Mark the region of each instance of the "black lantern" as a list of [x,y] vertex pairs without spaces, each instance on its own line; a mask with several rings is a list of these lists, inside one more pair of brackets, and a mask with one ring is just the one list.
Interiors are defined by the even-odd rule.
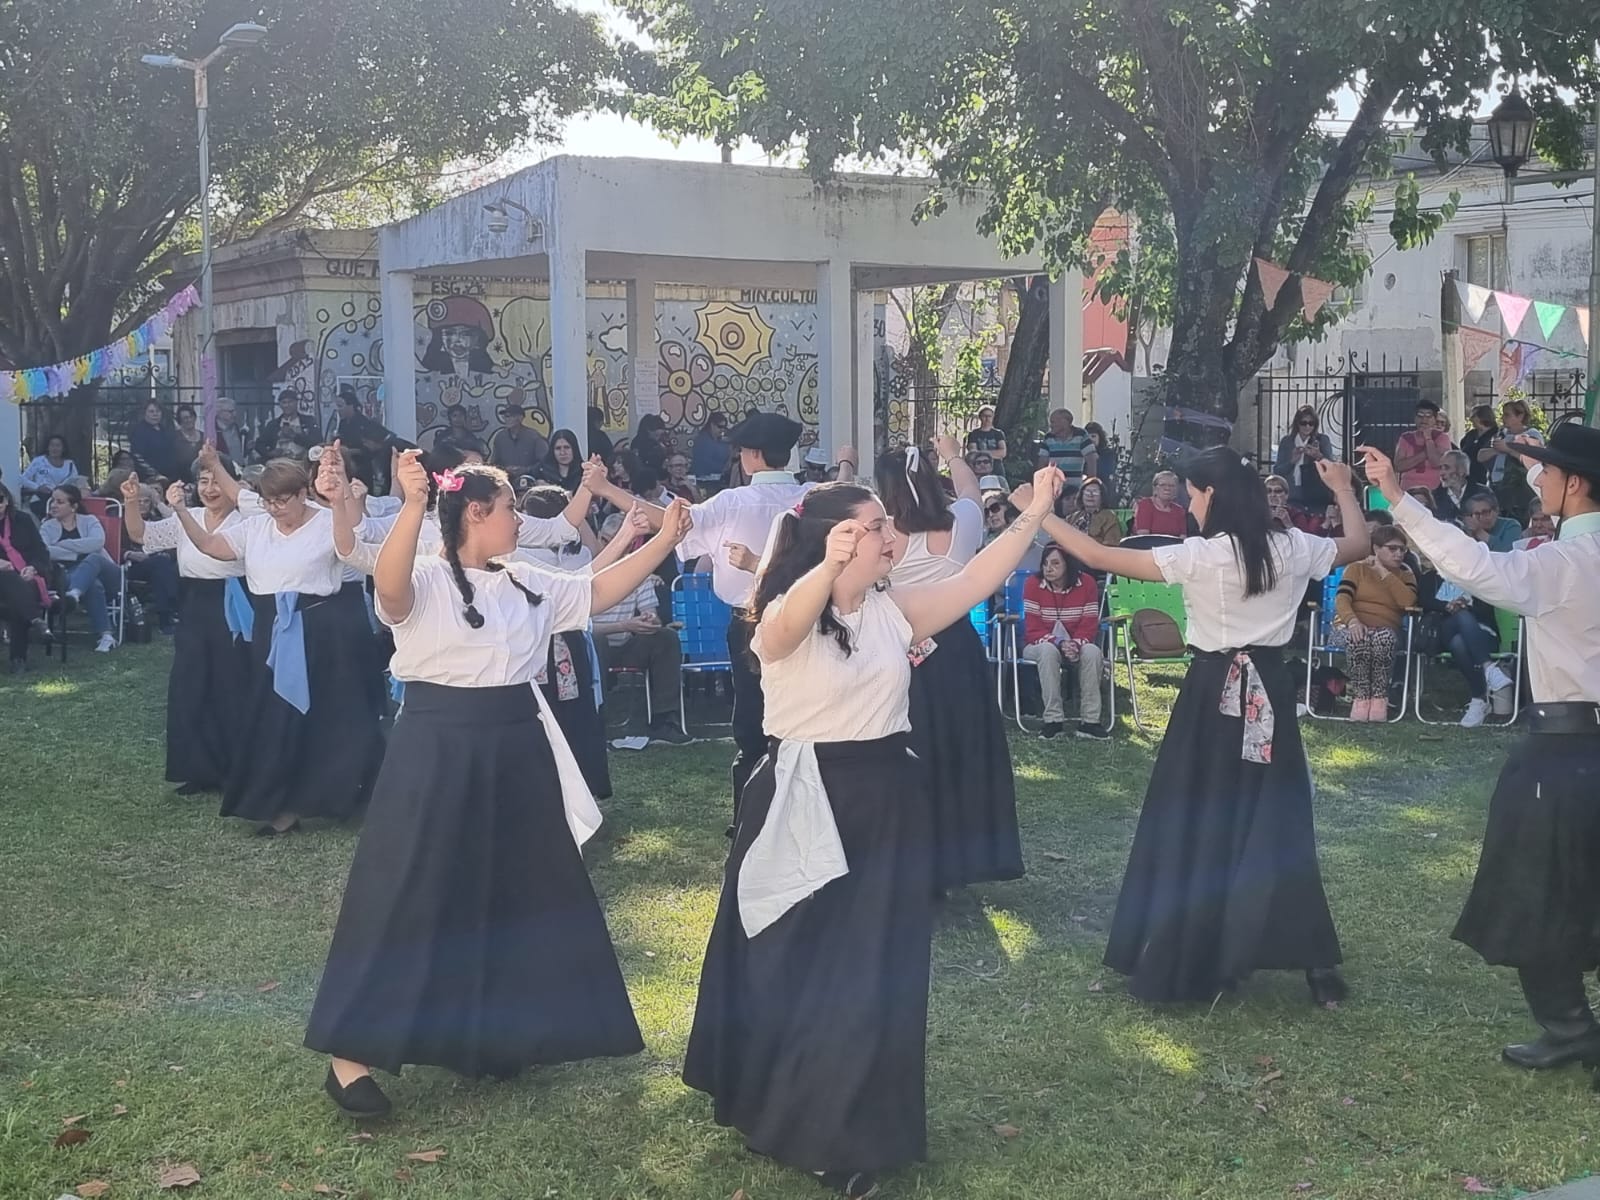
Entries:
[[1531,158],[1536,114],[1517,89],[1512,91],[1498,105],[1488,119],[1487,126],[1492,156],[1508,176],[1514,176]]

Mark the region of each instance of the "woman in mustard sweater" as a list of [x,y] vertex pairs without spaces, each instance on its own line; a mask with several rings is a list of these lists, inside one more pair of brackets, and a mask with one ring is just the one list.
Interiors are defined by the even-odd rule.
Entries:
[[1334,640],[1344,645],[1348,655],[1352,701],[1351,720],[1361,722],[1383,722],[1388,718],[1388,689],[1406,611],[1416,605],[1417,585],[1411,570],[1404,563],[1408,543],[1401,531],[1393,527],[1380,527],[1372,532],[1372,556],[1348,567],[1337,590]]

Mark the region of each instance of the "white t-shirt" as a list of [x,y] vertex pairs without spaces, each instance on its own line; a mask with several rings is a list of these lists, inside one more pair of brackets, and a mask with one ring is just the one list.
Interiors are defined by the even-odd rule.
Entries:
[[748,605],[754,590],[755,574],[732,567],[724,545],[738,542],[760,558],[776,517],[794,506],[815,484],[796,484],[793,475],[783,471],[758,471],[750,484],[722,491],[691,508],[693,527],[678,548],[678,555],[685,564],[703,555],[712,558],[712,591],[731,607],[742,608]]
[[563,573],[574,573],[592,577],[593,552],[580,541],[574,541],[557,548],[549,547],[519,548],[509,556],[511,561],[517,561]]
[[1311,536],[1298,529],[1271,535],[1277,575],[1276,585],[1269,592],[1246,598],[1246,580],[1231,538],[1224,534],[1210,538],[1190,537],[1177,544],[1155,547],[1150,551],[1167,582],[1182,585],[1187,615],[1187,642],[1201,650],[1216,651],[1253,646],[1280,646],[1290,642],[1309,581],[1324,578],[1334,565],[1338,545],[1331,539]]
[[[154,521],[146,521],[143,547],[146,554],[175,549],[180,575],[189,578],[211,580],[244,577],[246,568],[240,560],[226,561],[215,559],[195,547],[184,530],[178,517],[174,516]],[[243,522],[246,518],[236,509],[226,516],[212,532],[221,532]],[[203,528],[208,528],[206,510],[202,507],[189,508],[190,516]]]
[[950,509],[954,522],[951,532],[951,544],[946,554],[937,555],[928,548],[928,534],[921,532],[906,535],[906,548],[895,563],[890,575],[891,582],[898,586],[914,586],[939,582],[960,573],[982,546],[984,518],[980,505],[969,499],[958,499],[951,504]]
[[853,654],[845,655],[832,634],[823,635],[816,625],[796,650],[784,659],[772,659],[762,653],[764,626],[780,611],[786,597],[780,596],[768,605],[750,643],[761,664],[761,682],[765,705],[764,730],[768,735],[788,741],[817,742],[869,741],[910,730],[909,707],[911,625],[886,593],[872,590],[857,613],[839,616],[852,636]]
[[334,548],[332,515],[328,510],[317,508],[306,522],[289,535],[281,532],[272,518],[265,514],[249,516],[218,531],[230,543],[236,557],[244,562],[244,571],[250,590],[258,596],[292,591],[305,595],[327,596],[339,592],[345,580],[345,565],[338,557]]
[[[532,683],[547,661],[550,640],[555,633],[585,629],[590,618],[591,582],[587,576],[554,573],[522,562],[511,562],[499,573],[467,567],[466,575],[474,590],[474,605],[485,623],[475,630],[466,622],[464,601],[448,564],[441,557],[418,557],[412,572],[413,606],[405,621],[393,621],[379,600],[378,618],[393,630],[396,648],[389,670],[396,678],[457,687],[486,687]],[[535,605],[513,584],[513,577],[543,600]]]

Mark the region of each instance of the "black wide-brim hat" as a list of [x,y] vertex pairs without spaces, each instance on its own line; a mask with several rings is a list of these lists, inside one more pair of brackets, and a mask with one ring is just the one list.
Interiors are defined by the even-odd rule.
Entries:
[[1565,471],[1600,479],[1600,429],[1571,422],[1559,426],[1546,444],[1528,443],[1515,443],[1515,452],[1522,456]]
[[776,413],[758,411],[732,427],[727,434],[727,441],[733,446],[758,450],[772,458],[787,456],[793,450],[803,431],[802,424]]

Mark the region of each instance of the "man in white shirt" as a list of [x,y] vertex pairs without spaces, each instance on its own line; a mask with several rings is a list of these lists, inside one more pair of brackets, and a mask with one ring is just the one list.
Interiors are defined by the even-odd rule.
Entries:
[[1534,1041],[1505,1047],[1503,1057],[1526,1069],[1552,1068],[1579,1061],[1600,1067],[1600,1029],[1586,995],[1584,973],[1600,962],[1600,870],[1600,810],[1595,791],[1600,775],[1600,604],[1595,603],[1596,580],[1600,580],[1600,430],[1568,423],[1544,445],[1529,441],[1510,444],[1542,500],[1543,511],[1559,522],[1556,540],[1523,553],[1497,553],[1454,526],[1435,520],[1416,499],[1403,495],[1389,459],[1367,448],[1367,476],[1389,500],[1396,523],[1446,580],[1484,600],[1526,618],[1525,642],[1533,695],[1529,736],[1511,751],[1492,797],[1483,848],[1471,893],[1453,934],[1492,965],[1516,966],[1527,1003],[1542,1032]]
[[[751,482],[724,490],[691,508],[692,529],[677,549],[684,562],[706,555],[712,559],[712,587],[717,596],[735,610],[728,635],[734,697],[733,730],[737,751],[732,770],[735,811],[746,780],[766,750],[762,693],[749,643],[753,631],[744,613],[755,588],[754,560],[759,559],[774,521],[780,513],[793,507],[814,484],[798,482],[786,467],[804,428],[799,423],[775,413],[755,412],[728,431],[726,441],[738,451],[740,466]],[[654,527],[658,527],[665,509],[640,502],[636,497],[608,482],[599,485],[599,496],[623,509],[637,502]]]

